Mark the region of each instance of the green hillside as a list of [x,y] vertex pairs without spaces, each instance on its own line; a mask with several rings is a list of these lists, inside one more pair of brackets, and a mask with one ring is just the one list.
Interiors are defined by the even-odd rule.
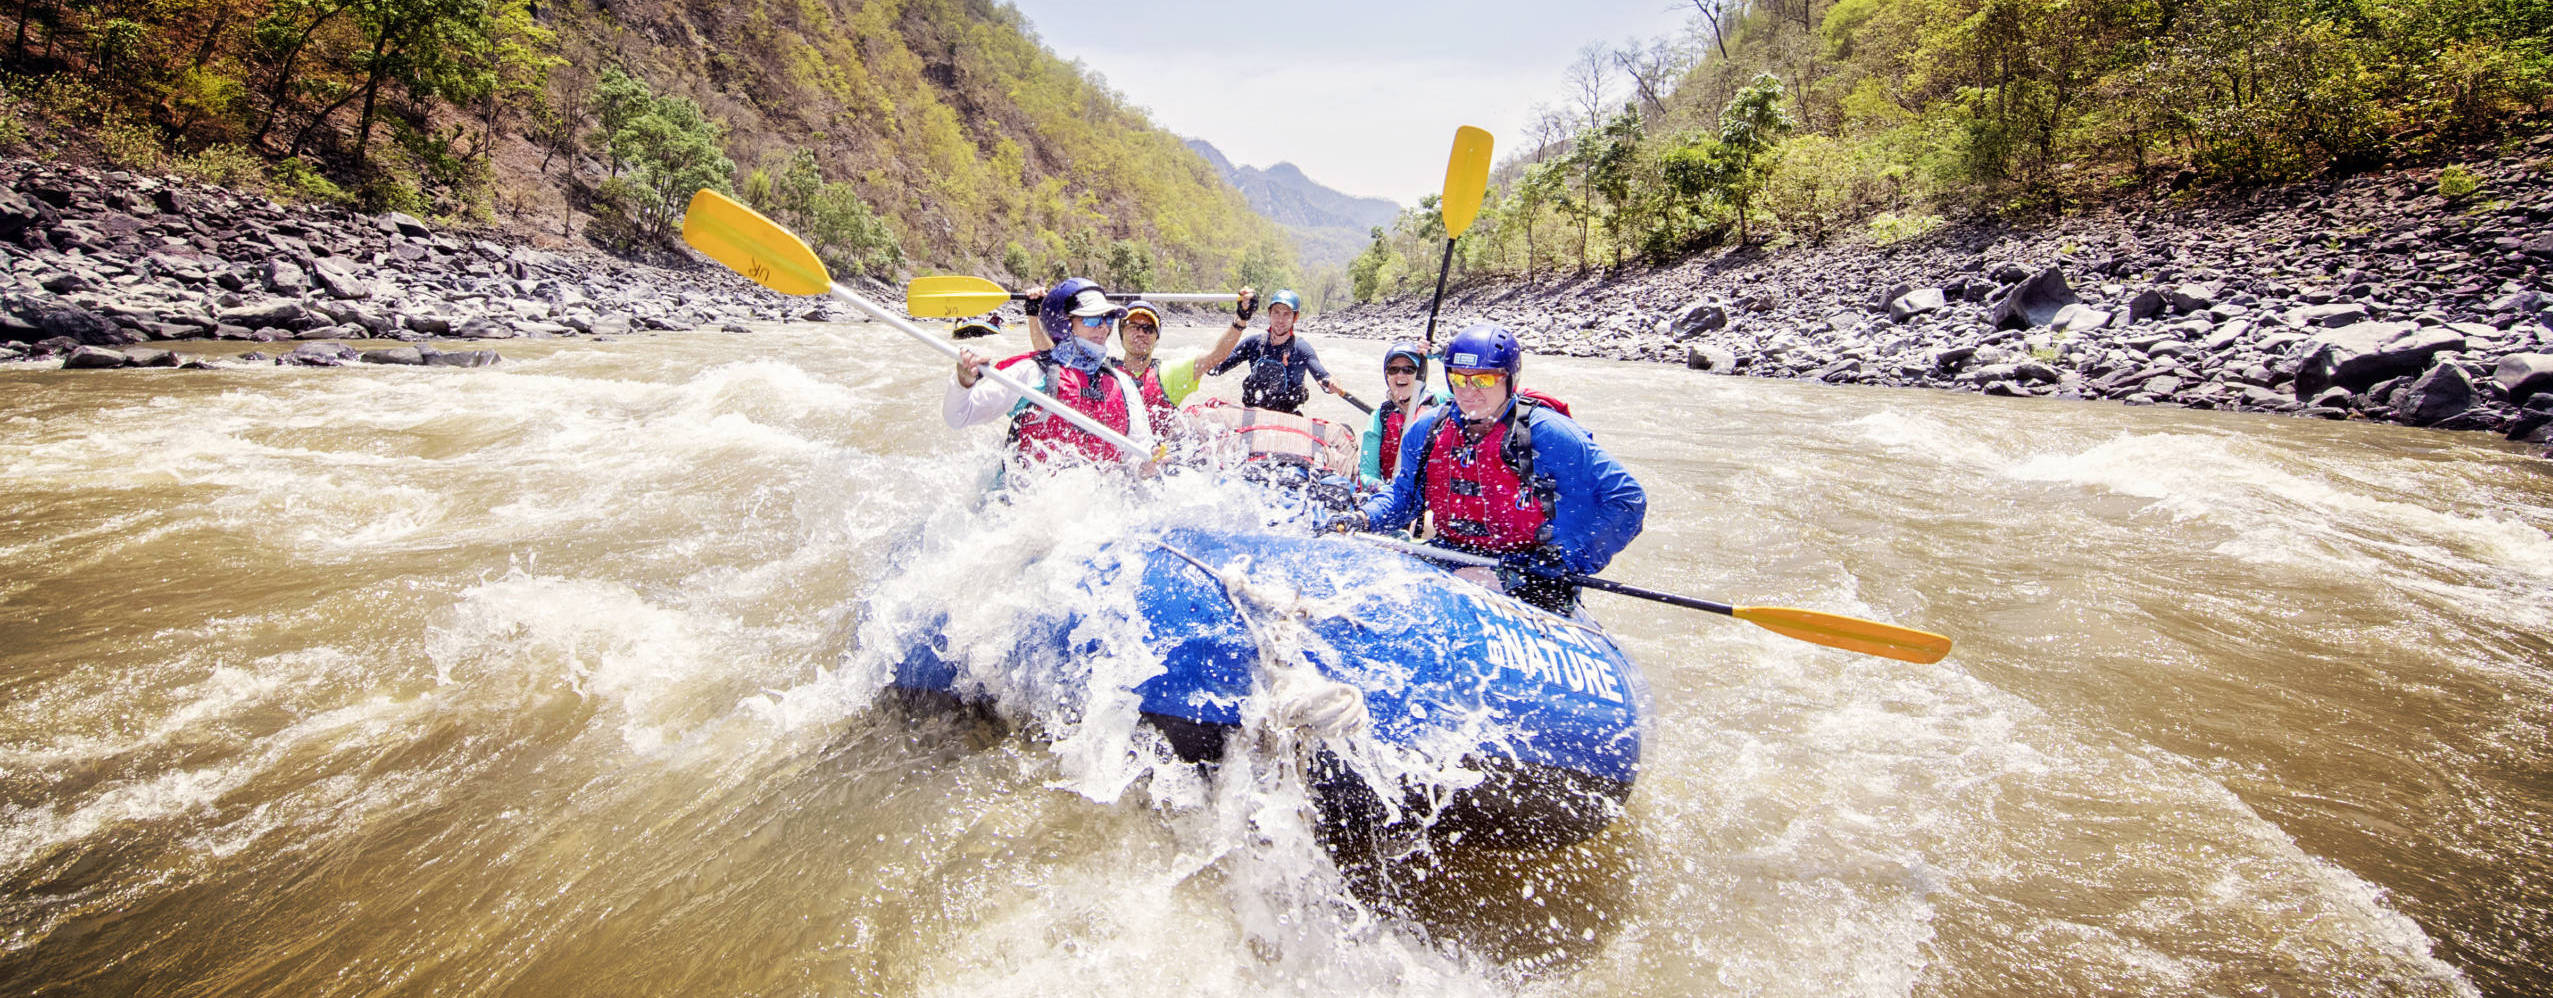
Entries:
[[0,143],[271,188],[280,195],[402,210],[645,251],[664,244],[683,194],[696,185],[735,191],[811,236],[836,265],[882,275],[915,269],[957,269],[1026,281],[1074,271],[1132,284],[1212,285],[1281,279],[1293,264],[1285,239],[1202,161],[1087,71],[1040,46],[1015,8],[982,0],[746,0],[736,2],[455,0],[60,0],[20,4],[11,29]]
[[[1466,246],[1462,265],[1476,272],[1523,273],[1672,260],[1735,243],[1891,242],[1974,212],[2045,212],[2118,197],[2167,197],[2193,187],[2280,183],[2442,158],[2543,126],[2553,82],[2553,3],[2540,0],[1696,0],[1692,29],[1681,39],[1586,51],[1532,134],[1499,137],[1511,155]],[[1349,283],[1362,300],[1433,278],[1436,215],[1425,206],[1407,213],[1350,266]]]

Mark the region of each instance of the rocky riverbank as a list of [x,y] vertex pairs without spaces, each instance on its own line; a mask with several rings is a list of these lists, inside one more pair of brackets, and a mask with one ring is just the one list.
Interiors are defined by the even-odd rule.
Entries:
[[[1988,222],[1958,225],[1894,245],[1728,252],[1662,268],[1564,278],[1472,280],[1450,291],[1438,322],[1439,339],[1469,322],[1494,321],[1516,331],[1533,352],[1681,363],[1703,372],[2295,414],[2502,433],[2519,440],[2553,440],[2553,135],[2472,167],[2482,186],[2464,197],[2442,197],[2438,169],[2345,178],[2311,185],[2108,207],[2025,229]],[[1319,333],[1386,338],[1415,337],[1425,324],[1426,288],[1416,293],[1336,311],[1309,328]]]
[[[781,297],[719,267],[669,270],[596,254],[559,254],[510,243],[501,236],[450,230],[398,213],[373,216],[327,206],[278,204],[263,197],[171,179],[20,160],[0,162],[0,360],[61,358],[65,367],[179,366],[180,357],[146,344],[173,340],[305,341],[274,351],[276,363],[327,366],[356,362],[480,367],[498,360],[491,341],[568,336],[610,337],[644,330],[745,329],[744,323],[847,320],[849,312],[825,300]],[[359,352],[345,342],[412,341]],[[262,349],[242,359],[268,359]]]

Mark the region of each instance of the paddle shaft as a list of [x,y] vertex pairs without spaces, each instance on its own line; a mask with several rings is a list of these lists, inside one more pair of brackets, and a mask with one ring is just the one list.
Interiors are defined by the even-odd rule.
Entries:
[[1433,335],[1455,246],[1456,237],[1450,235],[1446,242],[1439,275],[1431,301],[1423,342],[1430,351],[1434,349]]
[[[1566,583],[1688,608],[1734,616],[1736,608],[1732,605],[1636,587],[1590,576],[1563,573],[1549,577]],[[1358,534],[1357,539],[1416,556],[1451,563],[1494,568],[1502,566],[1498,559],[1426,545],[1412,543],[1372,534]]]
[[[1563,574],[1552,577],[1567,583],[1687,608],[1722,614],[1797,640],[1860,653],[1924,664],[1935,663],[1947,655],[1954,643],[1947,636],[1841,615],[1784,607],[1738,606],[1655,591],[1581,575]],[[1500,564],[1494,559],[1404,542],[1360,533],[1358,539],[1408,554],[1449,563],[1490,567]]]
[[[1148,452],[1132,440],[1046,394],[1015,379],[988,362],[982,369],[982,375],[1018,392],[1029,401],[1120,448],[1127,461],[1141,461]],[[963,360],[963,351],[945,338],[928,333],[901,316],[884,309],[836,282],[830,285],[831,294],[881,322],[888,324],[956,360]]]
[[[1107,296],[1112,300],[1127,301],[1142,299],[1158,304],[1193,304],[1230,303],[1238,300],[1238,294],[1230,292],[1161,293],[1147,292],[1108,292]],[[1024,301],[1030,299],[1032,295],[1022,292],[1011,292],[1006,296],[1012,301]]]
[[1371,415],[1375,411],[1373,407],[1350,393],[1342,391],[1338,393],[1341,398],[1365,414]]

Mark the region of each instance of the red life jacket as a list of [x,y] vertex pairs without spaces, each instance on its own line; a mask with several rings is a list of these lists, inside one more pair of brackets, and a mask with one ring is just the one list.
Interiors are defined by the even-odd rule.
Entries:
[[[1119,369],[1106,365],[1092,373],[1056,363],[1048,351],[1019,355],[996,365],[1005,370],[1023,361],[1034,361],[1044,375],[1043,391],[1069,407],[1122,434],[1131,433],[1131,416]],[[1108,462],[1119,458],[1115,446],[1036,405],[1026,403],[1013,415],[1008,436],[1014,451],[1036,462],[1072,455],[1094,462]]]
[[1387,482],[1395,477],[1404,429],[1408,420],[1402,407],[1397,404],[1387,404],[1382,419],[1379,460],[1380,477]]
[[1464,442],[1459,409],[1448,402],[1423,450],[1419,485],[1426,508],[1432,512],[1440,540],[1462,549],[1495,554],[1523,550],[1548,543],[1556,501],[1556,482],[1534,471],[1530,427],[1531,411],[1541,406],[1530,396],[1519,397],[1507,417],[1492,425],[1477,442]]
[[1144,370],[1135,376],[1151,421],[1152,426],[1156,433],[1166,433],[1176,410],[1161,381],[1161,362],[1152,358]]
[[1516,388],[1513,393],[1521,399],[1529,400],[1544,407],[1551,409],[1564,416],[1572,416],[1570,408],[1565,402],[1544,392],[1529,388]]

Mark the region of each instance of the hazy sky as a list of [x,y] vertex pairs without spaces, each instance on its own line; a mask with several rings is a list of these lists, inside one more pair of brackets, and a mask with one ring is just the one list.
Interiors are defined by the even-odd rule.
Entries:
[[1589,0],[1577,3],[1482,0],[1471,2],[1375,0],[1281,0],[1244,4],[1150,0],[1012,0],[1044,43],[1066,59],[1078,59],[1174,134],[1211,141],[1237,164],[1264,167],[1291,160],[1316,181],[1348,193],[1388,198],[1406,206],[1440,187],[1455,128],[1469,123],[1492,131],[1501,159],[1517,148],[1534,104],[1563,102],[1565,69],[1588,42],[1613,44],[1679,34],[1692,7],[1680,0]]

